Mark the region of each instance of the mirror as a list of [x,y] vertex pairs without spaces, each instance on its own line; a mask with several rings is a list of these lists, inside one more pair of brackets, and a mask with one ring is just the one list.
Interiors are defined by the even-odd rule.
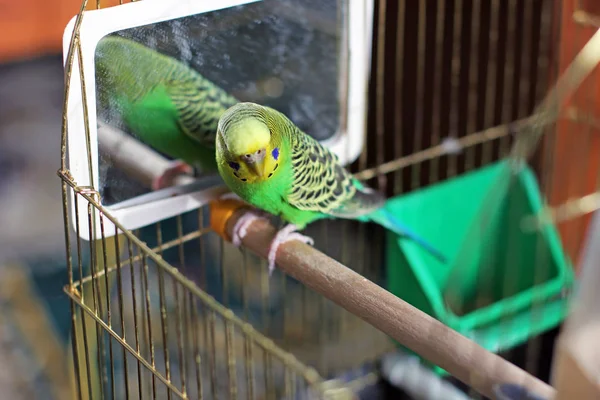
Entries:
[[[84,121],[76,112],[83,114],[83,108],[69,110],[69,159],[71,172],[79,185],[93,186],[98,192],[103,205],[129,229],[135,229],[195,208],[226,190],[214,166],[214,134],[219,115],[236,101],[251,101],[272,107],[284,113],[304,131],[331,148],[347,163],[358,157],[362,146],[370,45],[370,0],[318,0],[200,1],[194,2],[146,0],[106,9],[86,12],[80,31],[90,130],[91,170],[87,160],[88,149]],[[74,64],[70,99],[82,94],[78,66]],[[186,168],[174,168],[171,177],[187,171],[176,180],[155,172],[176,163]],[[73,24],[73,20],[65,32],[65,59]],[[69,102],[81,106],[81,100]]]

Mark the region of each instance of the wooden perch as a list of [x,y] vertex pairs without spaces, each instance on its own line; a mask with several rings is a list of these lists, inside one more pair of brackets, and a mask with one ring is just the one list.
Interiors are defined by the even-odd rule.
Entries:
[[[152,179],[162,175],[169,166],[171,162],[159,153],[127,134],[98,120],[98,134],[99,148],[103,151],[110,155],[112,161],[116,167],[122,170],[133,179],[138,181],[148,188],[151,187]],[[185,175],[181,175],[174,178],[174,185],[183,185],[188,184],[194,181],[193,177]]]
[[[522,385],[532,392],[551,399],[556,391],[550,386],[497,355],[490,352],[367,279],[308,245],[295,241],[281,245],[277,254],[277,264],[279,268],[311,289],[356,315],[426,359],[442,368],[483,395],[494,398],[492,389],[496,384],[511,383]],[[249,206],[236,200],[229,199],[216,201],[211,204],[211,225],[216,232],[228,240],[237,221]],[[258,220],[248,228],[248,233],[243,240],[243,245],[258,255],[266,258],[270,243],[276,232],[275,228],[266,221]]]

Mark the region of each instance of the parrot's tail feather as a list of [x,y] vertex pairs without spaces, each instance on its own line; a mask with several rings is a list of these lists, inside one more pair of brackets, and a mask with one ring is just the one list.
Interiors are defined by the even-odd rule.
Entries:
[[418,244],[443,263],[447,263],[447,258],[431,244],[408,228],[389,212],[383,208],[380,209],[368,215],[368,218],[374,222],[397,234],[408,238]]

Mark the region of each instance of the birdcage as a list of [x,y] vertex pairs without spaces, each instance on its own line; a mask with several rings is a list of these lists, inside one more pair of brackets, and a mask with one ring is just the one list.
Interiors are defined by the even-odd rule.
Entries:
[[[353,396],[352,391],[374,376],[346,384],[327,380],[376,358],[398,346],[389,336],[488,396],[494,383],[518,381],[549,394],[550,388],[491,353],[507,351],[562,322],[572,282],[571,261],[577,253],[571,246],[564,252],[565,228],[548,223],[525,234],[528,218],[544,212],[547,198],[553,204],[565,199],[564,193],[552,192],[566,161],[551,157],[563,121],[576,119],[588,129],[587,143],[593,140],[593,120],[573,107],[565,116],[555,111],[566,92],[548,92],[556,77],[568,65],[579,48],[556,70],[557,15],[569,15],[573,10],[556,2],[442,0],[435,2],[392,2],[376,1],[373,77],[367,133],[360,159],[350,167],[363,180],[389,195],[396,214],[451,255],[450,267],[435,264],[413,246],[377,227],[352,221],[322,221],[306,229],[323,253],[298,246],[277,256],[281,268],[269,278],[264,261],[244,249],[238,254],[225,239],[240,205],[234,202],[213,203],[133,231],[128,229],[102,204],[98,189],[77,184],[66,165],[67,121],[63,125],[62,177],[69,278],[66,290],[72,301],[74,387],[79,398],[223,398]],[[255,223],[243,245],[263,257],[272,227]],[[74,60],[82,61],[78,29],[83,13],[75,20],[66,66],[69,83]],[[67,207],[70,198],[77,215],[89,215],[84,228]],[[580,71],[566,91],[575,90],[589,67]],[[522,138],[544,136],[544,149]],[[515,160],[530,165],[514,175]],[[415,320],[419,336],[403,325]],[[166,161],[156,154],[144,153],[160,164]],[[522,157],[535,149],[537,153],[532,160]]]

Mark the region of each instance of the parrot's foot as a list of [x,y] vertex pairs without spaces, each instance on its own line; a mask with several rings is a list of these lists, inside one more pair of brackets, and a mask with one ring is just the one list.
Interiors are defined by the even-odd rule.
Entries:
[[247,233],[247,228],[256,220],[263,219],[268,221],[268,219],[263,212],[257,211],[248,211],[238,219],[233,229],[232,243],[237,247],[241,246],[241,241]]
[[192,175],[194,171],[192,167],[188,164],[180,160],[176,160],[171,162],[169,167],[164,171],[162,175],[157,177],[153,179],[151,185],[153,190],[159,190],[167,187],[172,186],[174,178],[180,175],[185,174]]
[[296,240],[303,242],[310,245],[314,245],[314,240],[310,237],[301,234],[296,232],[297,228],[295,224],[289,224],[278,231],[270,245],[268,256],[268,261],[269,275],[270,277],[275,267],[275,263],[276,255],[279,246],[289,241]]

